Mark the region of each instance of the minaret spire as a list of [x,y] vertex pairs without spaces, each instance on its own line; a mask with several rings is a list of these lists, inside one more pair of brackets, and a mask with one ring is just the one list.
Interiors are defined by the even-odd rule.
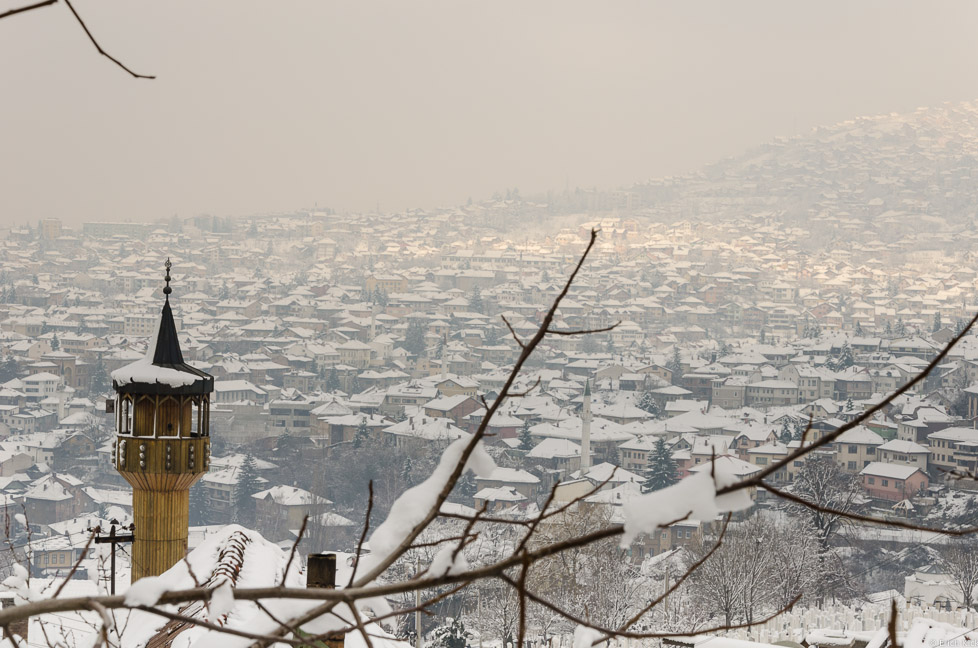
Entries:
[[172,288],[170,286],[171,277],[170,274],[170,270],[172,266],[169,256],[164,263],[165,271],[165,286],[163,292],[168,303],[169,296],[172,292]]
[[582,477],[591,468],[590,437],[591,409],[591,392],[589,379],[587,378],[583,397],[582,414],[581,472]]

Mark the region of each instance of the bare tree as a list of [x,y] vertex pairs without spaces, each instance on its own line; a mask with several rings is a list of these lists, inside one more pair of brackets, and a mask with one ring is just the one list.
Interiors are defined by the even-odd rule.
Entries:
[[849,514],[857,511],[864,496],[862,489],[856,476],[844,470],[830,454],[814,453],[806,458],[798,476],[789,492],[805,502],[791,500],[788,506],[806,520],[813,530],[823,553],[828,550],[833,539],[852,519]]
[[978,542],[971,538],[966,539],[952,540],[938,548],[939,564],[945,572],[952,580],[961,593],[960,604],[967,609],[971,609],[974,604],[974,591],[978,583]]

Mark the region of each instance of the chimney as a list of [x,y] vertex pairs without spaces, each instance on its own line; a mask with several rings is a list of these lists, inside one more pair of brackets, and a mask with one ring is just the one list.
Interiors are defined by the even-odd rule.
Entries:
[[308,555],[307,582],[307,588],[316,588],[335,589],[336,582],[337,558],[335,553],[321,553]]
[[[337,557],[335,553],[309,554],[307,565],[307,588],[335,589],[336,585]],[[341,634],[327,637],[324,643],[328,648],[344,648],[345,636]],[[324,645],[317,641],[315,645],[319,646]]]

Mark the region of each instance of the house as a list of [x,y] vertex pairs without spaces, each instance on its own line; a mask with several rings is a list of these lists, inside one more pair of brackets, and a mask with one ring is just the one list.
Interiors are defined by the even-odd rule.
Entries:
[[955,427],[949,427],[933,433],[927,436],[930,450],[929,465],[943,472],[962,471],[973,474],[978,468],[978,430],[973,428]]
[[321,513],[329,501],[306,490],[291,486],[278,485],[254,494],[257,526],[266,533],[285,538],[290,530],[300,528],[306,515],[312,517]]
[[858,472],[864,467],[877,460],[876,448],[884,444],[884,440],[876,433],[864,426],[859,425],[845,432],[830,444],[835,451],[836,462],[844,469],[850,472]]
[[40,478],[30,486],[24,495],[25,513],[31,525],[47,525],[78,516],[93,508],[92,501],[82,487],[82,482],[70,475],[64,474],[50,474]]
[[481,403],[473,397],[465,394],[458,394],[449,396],[443,396],[432,400],[424,404],[424,411],[426,415],[435,418],[443,418],[452,420],[456,425],[461,426],[463,418],[482,407]]
[[877,447],[876,451],[879,462],[903,464],[914,466],[926,472],[928,468],[928,460],[930,456],[930,449],[914,442],[897,439],[893,439]]
[[541,480],[534,475],[524,470],[504,467],[496,467],[488,476],[477,476],[475,480],[480,490],[505,488],[514,490],[528,499],[535,498],[539,490]]
[[525,509],[528,503],[528,498],[513,487],[501,486],[503,487],[489,487],[479,490],[474,496],[474,505],[476,509],[484,509],[490,512],[498,512],[515,507],[519,509]]
[[899,464],[891,464],[880,462],[872,462],[859,472],[863,488],[872,497],[897,502],[913,497],[928,487],[929,479],[926,474],[917,467]]

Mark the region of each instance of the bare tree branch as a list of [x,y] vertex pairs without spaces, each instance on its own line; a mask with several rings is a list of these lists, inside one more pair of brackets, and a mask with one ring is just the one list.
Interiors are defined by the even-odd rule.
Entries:
[[138,74],[129,68],[121,62],[103,50],[83,20],[73,6],[69,0],[63,0],[69,8],[81,26],[84,31],[99,53],[107,58],[135,78],[140,79],[155,79],[155,76]]
[[59,0],[45,0],[34,4],[20,7],[0,13],[0,19],[21,13],[26,12],[47,6],[57,3]]

